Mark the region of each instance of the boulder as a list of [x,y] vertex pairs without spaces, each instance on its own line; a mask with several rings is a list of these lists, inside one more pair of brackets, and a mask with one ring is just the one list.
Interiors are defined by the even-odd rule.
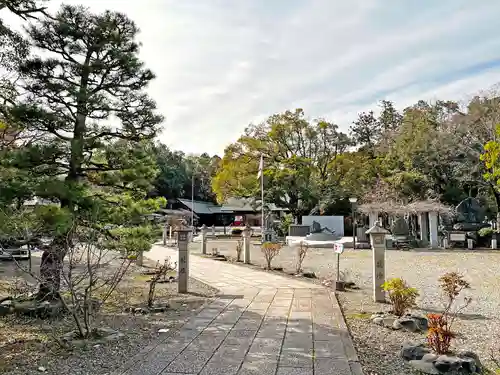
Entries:
[[417,370],[425,374],[436,375],[441,375],[441,372],[435,368],[432,362],[429,362],[421,360],[410,360],[409,362],[410,366],[411,366]]
[[384,318],[380,316],[375,317],[372,321],[374,323],[378,325],[381,325],[381,327],[384,323]]
[[419,327],[416,321],[412,318],[401,318],[396,321],[404,328],[404,329],[411,332],[415,332],[419,331]]
[[458,357],[445,355],[441,355],[435,360],[434,365],[438,370],[445,373],[458,370],[462,368],[462,361],[463,360]]
[[399,330],[403,328],[403,327],[399,322],[398,320],[395,320],[392,326],[393,329],[395,330]]
[[[478,355],[475,353],[471,351],[462,351],[457,354],[457,357],[462,358],[466,364],[466,366],[465,367],[470,365],[472,359],[475,366],[475,371],[479,373],[482,371],[483,367]],[[464,367],[464,363],[462,366]]]
[[0,316],[5,316],[11,314],[14,310],[13,304],[12,300],[8,299],[0,303]]
[[397,319],[393,317],[388,316],[383,318],[383,322],[382,325],[387,328],[393,328],[393,325]]
[[429,362],[434,363],[434,362],[439,356],[435,354],[431,353],[428,353],[423,356],[421,360],[427,362]]
[[402,358],[409,361],[414,360],[421,360],[425,354],[431,353],[430,352],[430,350],[424,346],[425,345],[421,343],[417,344],[409,342],[404,342],[402,346],[402,348],[400,354]]
[[426,317],[420,315],[412,314],[411,313],[410,318],[416,322],[419,330],[423,331],[427,331],[428,329],[428,321]]

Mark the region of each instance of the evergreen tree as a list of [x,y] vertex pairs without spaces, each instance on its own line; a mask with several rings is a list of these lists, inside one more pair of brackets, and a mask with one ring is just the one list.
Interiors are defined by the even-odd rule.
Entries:
[[[16,170],[14,182],[23,181],[29,188],[21,191],[20,197],[9,184],[0,185],[0,197],[5,191],[10,194],[3,204],[7,211],[16,200],[28,198],[26,193],[52,201],[54,205],[39,208],[35,211],[42,218],[44,235],[50,234],[53,239],[42,255],[40,299],[52,299],[58,297],[61,264],[67,252],[76,242],[75,229],[85,227],[102,230],[112,224],[122,226],[119,230],[106,232],[110,239],[120,239],[119,248],[130,250],[147,250],[150,245],[151,230],[140,218],[158,207],[159,201],[146,200],[145,197],[157,172],[151,143],[163,118],[156,113],[156,104],[144,91],[154,75],[138,58],[139,44],[136,40],[139,28],[123,14],[107,11],[101,14],[93,14],[86,8],[79,6],[63,6],[55,16],[46,16],[27,27],[29,42],[43,54],[29,56],[19,68],[23,95],[5,110],[10,122],[22,124],[23,132],[31,135],[31,141],[20,146],[3,150],[1,161],[5,170]],[[124,230],[122,225],[135,224]]]

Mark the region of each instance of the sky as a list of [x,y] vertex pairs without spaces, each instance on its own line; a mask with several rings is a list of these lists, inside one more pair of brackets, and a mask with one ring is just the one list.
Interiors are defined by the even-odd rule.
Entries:
[[[139,39],[142,43],[141,57],[158,76],[148,89],[165,118],[160,140],[172,148],[191,153],[222,154],[228,143],[235,142],[249,123],[258,123],[270,115],[290,109],[303,108],[309,118],[324,118],[337,124],[345,132],[360,111],[376,110],[379,100],[392,100],[401,109],[421,99],[467,100],[470,96],[488,89],[500,82],[500,35],[497,29],[500,1],[496,0],[419,0],[219,0],[66,0],[66,4],[82,4],[97,12],[107,9],[124,12],[137,23],[141,31]],[[50,8],[55,10],[62,2],[52,0]]]

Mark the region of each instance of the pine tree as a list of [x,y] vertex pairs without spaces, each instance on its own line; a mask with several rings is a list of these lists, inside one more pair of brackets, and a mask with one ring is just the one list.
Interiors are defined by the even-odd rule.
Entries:
[[[162,119],[156,112],[155,102],[144,92],[148,84],[155,76],[138,58],[139,44],[136,40],[139,28],[123,14],[107,11],[101,14],[93,14],[86,8],[79,6],[63,6],[57,14],[44,17],[27,27],[29,41],[39,56],[34,53],[19,66],[21,91],[24,95],[17,97],[5,112],[9,121],[22,125],[23,132],[30,135],[30,142],[3,151],[1,162],[6,170],[16,171],[12,183],[22,180],[31,195],[50,200],[55,204],[37,208],[38,223],[42,222],[44,235],[50,234],[53,239],[42,255],[40,299],[58,299],[60,282],[60,267],[67,252],[77,241],[75,228],[85,227],[102,230],[111,224],[123,226],[118,232],[108,231],[109,239],[120,239],[116,246],[130,250],[148,250],[152,233],[140,218],[158,207],[159,201],[145,200],[146,193],[157,172],[150,142],[155,136]],[[26,199],[26,193],[21,197],[16,196],[11,184],[0,184],[0,194],[8,190],[10,200],[2,202],[6,210],[11,208],[13,202]]]

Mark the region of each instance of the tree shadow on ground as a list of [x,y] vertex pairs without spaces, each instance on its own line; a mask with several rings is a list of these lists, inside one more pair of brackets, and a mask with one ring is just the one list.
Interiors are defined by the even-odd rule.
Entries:
[[[463,313],[459,313],[455,315],[457,316],[456,317],[463,320],[490,320],[492,319],[481,314]],[[443,313],[443,309],[435,309],[427,307],[426,308],[420,307],[419,306],[419,310],[425,313],[441,314]]]

